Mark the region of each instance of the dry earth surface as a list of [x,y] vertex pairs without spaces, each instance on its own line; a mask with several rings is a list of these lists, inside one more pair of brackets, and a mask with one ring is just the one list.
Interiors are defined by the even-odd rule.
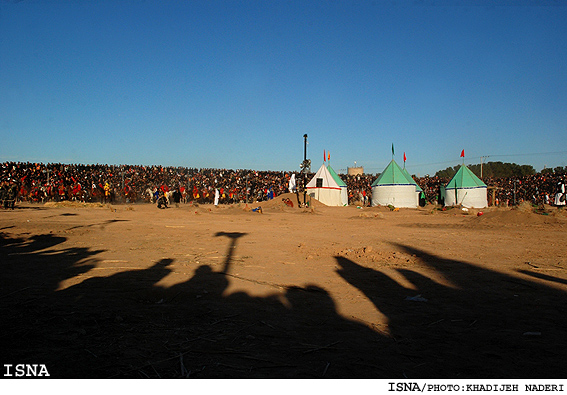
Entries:
[[[309,209],[287,207],[279,197],[263,204],[226,206],[184,205],[161,210],[150,204],[104,205],[70,203],[17,206],[15,210],[0,211],[1,318],[0,331],[3,364],[45,364],[53,378],[544,378],[567,378],[564,360],[567,350],[567,267],[566,252],[567,210],[489,208],[479,217],[476,210],[439,210],[434,207],[393,211],[386,208],[327,207],[316,203]],[[261,206],[262,213],[249,210]]]

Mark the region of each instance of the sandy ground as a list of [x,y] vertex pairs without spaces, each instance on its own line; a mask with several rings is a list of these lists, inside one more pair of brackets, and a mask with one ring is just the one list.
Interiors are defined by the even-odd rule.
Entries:
[[[19,205],[14,211],[0,211],[1,323],[2,364],[45,364],[53,378],[566,378],[567,328],[567,211],[547,207],[546,213],[506,209],[471,210],[423,208],[394,211],[384,208],[328,207],[315,203],[310,210],[286,206],[279,198],[267,203],[216,207],[187,205],[161,210],[150,204],[104,206],[75,204]],[[262,214],[249,210],[262,205]]]

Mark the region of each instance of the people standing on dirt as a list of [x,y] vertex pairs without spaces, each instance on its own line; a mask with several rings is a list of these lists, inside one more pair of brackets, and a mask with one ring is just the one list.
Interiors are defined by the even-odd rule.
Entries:
[[172,196],[172,198],[175,204],[176,208],[179,208],[180,200],[181,202],[182,195],[178,187],[173,191]]
[[220,195],[220,193],[218,189],[219,188],[215,188],[215,189],[214,203],[215,207],[218,207]]
[[168,208],[167,202],[164,191],[160,189],[158,193],[157,204],[157,208],[159,209],[163,209]]
[[0,201],[4,209],[14,209],[15,205],[15,201],[17,196],[17,187],[14,183],[10,184],[8,182],[4,182],[0,188]]
[[557,191],[555,195],[555,202],[554,202],[557,207],[562,207],[566,205],[566,198],[565,183],[561,181],[560,180],[557,187]]

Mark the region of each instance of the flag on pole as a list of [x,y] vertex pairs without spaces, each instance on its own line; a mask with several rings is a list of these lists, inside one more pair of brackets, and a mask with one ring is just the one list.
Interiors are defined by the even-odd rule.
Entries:
[[405,162],[407,158],[406,159],[406,155],[404,151],[403,157],[403,161]]
[[465,153],[464,148],[461,153],[460,157],[464,157],[463,158],[465,157]]
[[326,153],[324,149],[324,163],[326,160]]
[[392,156],[396,155],[394,153],[394,145],[392,142]]
[[330,153],[331,152],[327,151],[327,156],[328,156],[327,160],[330,161]]

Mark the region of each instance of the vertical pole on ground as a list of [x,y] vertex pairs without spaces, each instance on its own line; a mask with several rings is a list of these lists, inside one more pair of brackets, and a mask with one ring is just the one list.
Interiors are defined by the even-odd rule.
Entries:
[[306,184],[307,170],[306,166],[307,162],[307,134],[304,134],[304,158],[303,165],[304,163],[303,170],[304,174],[303,179],[303,183],[304,201],[304,207],[306,204]]

